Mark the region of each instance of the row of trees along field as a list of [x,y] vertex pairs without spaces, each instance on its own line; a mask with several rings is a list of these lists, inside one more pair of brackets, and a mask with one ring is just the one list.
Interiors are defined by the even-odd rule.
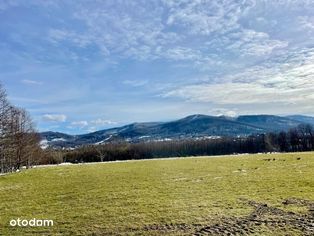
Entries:
[[39,162],[39,159],[42,155],[42,151],[39,146],[40,139],[37,133],[34,128],[33,123],[28,113],[23,109],[16,107],[9,102],[7,98],[6,91],[0,83],[0,173],[10,172],[19,170],[22,166],[29,167],[34,164]]
[[242,153],[282,152],[293,152],[310,151],[314,150],[314,128],[310,125],[301,125],[286,132],[253,135],[248,137],[225,137],[217,139],[189,140],[184,140],[157,142],[137,143],[111,143],[100,145],[93,145],[81,147],[71,151],[67,151],[63,153],[63,161],[75,163],[86,162],[96,162],[122,160],[159,158],[172,157],[202,156],[207,155],[222,155]]

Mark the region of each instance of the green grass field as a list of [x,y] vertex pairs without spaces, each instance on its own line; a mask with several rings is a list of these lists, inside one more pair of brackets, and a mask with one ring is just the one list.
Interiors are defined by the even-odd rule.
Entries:
[[[314,202],[314,153],[295,153],[293,154],[268,154],[199,158],[187,158],[163,160],[152,160],[76,165],[36,168],[0,177],[0,235],[126,235],[159,235],[163,234],[178,235],[190,235],[194,233],[206,234],[206,227],[216,224],[223,226],[227,224],[226,235],[231,224],[222,222],[234,222],[236,228],[237,219],[242,219],[249,215],[254,209],[248,202],[253,201],[266,204],[272,207],[297,214],[307,214],[308,206],[301,202],[306,200]],[[274,229],[277,235],[302,235],[302,229],[288,224],[280,225],[263,223],[252,231],[248,230],[247,234],[258,235],[273,235]],[[9,225],[10,220],[18,218],[25,219],[51,219],[55,222],[53,227],[13,227]],[[295,204],[281,204],[285,199],[302,199]],[[277,218],[281,216],[270,216],[266,214],[263,218]],[[222,228],[217,234],[223,234]]]

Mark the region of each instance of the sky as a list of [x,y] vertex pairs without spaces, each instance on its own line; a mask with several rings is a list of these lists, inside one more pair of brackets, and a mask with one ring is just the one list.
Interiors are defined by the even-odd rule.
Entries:
[[222,115],[235,116],[246,114],[263,114],[286,115],[295,114],[314,115],[314,0],[124,0],[69,0],[65,1],[51,0],[0,0],[0,81],[6,89],[10,100],[15,105],[26,108],[32,116],[40,131],[50,130],[76,134],[109,128],[135,122],[172,120],[193,114]]

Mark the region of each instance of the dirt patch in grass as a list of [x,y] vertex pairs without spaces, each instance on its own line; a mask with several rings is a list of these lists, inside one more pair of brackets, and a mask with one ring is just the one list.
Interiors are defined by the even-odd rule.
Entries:
[[168,224],[162,225],[155,224],[151,225],[148,225],[144,227],[144,231],[150,232],[154,232],[164,234],[171,234],[169,233],[178,234],[194,234],[192,233],[196,231],[194,230],[200,230],[205,225],[197,224],[193,224],[191,225],[183,223],[176,224],[172,223]]
[[305,206],[308,208],[308,212],[305,214],[298,214],[290,211],[286,211],[275,207],[269,206],[264,203],[260,203],[253,201],[248,201],[246,202],[255,209],[248,216],[236,218],[227,218],[223,219],[218,223],[212,225],[206,226],[197,231],[194,235],[248,235],[260,232],[260,228],[264,226],[273,230],[283,230],[288,228],[297,230],[303,233],[301,235],[314,235],[314,203],[306,200],[293,198],[283,201],[282,205],[294,205]]
[[154,232],[160,234],[168,234],[193,235],[197,236],[204,235],[228,235],[232,236],[239,235],[249,235],[254,234],[254,235],[262,233],[267,228],[273,232],[277,230],[284,231],[287,229],[291,229],[301,233],[303,235],[309,236],[314,234],[314,202],[302,199],[291,198],[282,202],[282,206],[292,205],[303,206],[307,207],[308,210],[306,214],[300,214],[290,211],[286,211],[266,204],[248,200],[240,199],[253,208],[253,211],[249,215],[242,217],[227,217],[219,219],[217,223],[208,225],[196,224],[188,225],[190,224],[173,224],[173,223],[161,225],[156,224],[144,226],[143,230],[150,233]]

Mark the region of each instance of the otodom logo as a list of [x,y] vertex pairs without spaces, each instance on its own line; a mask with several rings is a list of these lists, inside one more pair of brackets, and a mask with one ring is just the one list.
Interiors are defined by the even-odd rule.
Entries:
[[9,221],[10,226],[15,227],[28,227],[26,226],[35,227],[49,227],[53,226],[54,223],[53,220],[43,219],[35,219],[37,218],[29,219],[24,219],[16,218],[18,219],[13,219]]

